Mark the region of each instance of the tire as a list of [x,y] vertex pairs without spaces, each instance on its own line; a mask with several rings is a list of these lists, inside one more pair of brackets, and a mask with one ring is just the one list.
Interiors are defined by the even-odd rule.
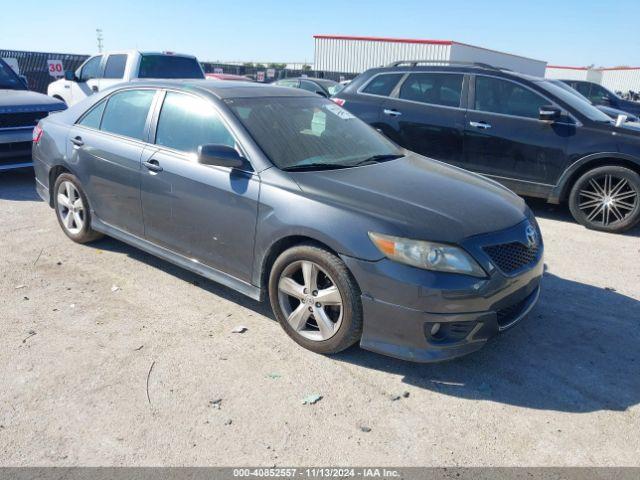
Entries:
[[[304,244],[287,249],[276,259],[270,272],[269,285],[269,294],[271,306],[275,316],[286,333],[297,343],[307,349],[320,354],[333,354],[346,349],[358,341],[362,332],[362,308],[359,286],[341,259],[326,250],[311,244]],[[305,278],[312,279],[315,274],[315,280],[309,280],[305,282]]]
[[91,215],[88,200],[80,185],[78,179],[74,176],[68,173],[63,173],[57,177],[54,186],[53,194],[54,207],[59,224],[65,234],[74,242],[84,244],[101,238],[103,235],[91,228]]
[[571,190],[569,198],[569,208],[575,220],[579,223],[590,229],[614,233],[621,233],[637,225],[640,221],[640,175],[632,170],[619,166],[602,166],[589,171],[584,174],[576,181]]

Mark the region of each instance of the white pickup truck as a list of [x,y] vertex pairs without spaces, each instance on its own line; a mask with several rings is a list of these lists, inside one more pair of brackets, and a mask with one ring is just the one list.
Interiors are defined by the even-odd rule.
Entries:
[[49,84],[47,92],[49,96],[63,101],[70,106],[97,92],[116,84],[133,80],[137,78],[186,79],[205,78],[204,73],[196,57],[182,54],[131,51],[104,53],[90,57],[75,71],[66,71],[64,79],[57,80]]

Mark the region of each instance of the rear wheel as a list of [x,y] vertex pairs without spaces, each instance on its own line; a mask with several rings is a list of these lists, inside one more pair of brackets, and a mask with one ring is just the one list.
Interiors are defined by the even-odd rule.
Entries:
[[569,199],[569,207],[574,218],[587,228],[615,233],[620,233],[633,227],[640,222],[640,175],[628,168],[617,166],[604,166],[588,171],[577,180],[571,191]]
[[291,338],[302,346],[317,353],[327,354],[340,352],[359,340],[362,329],[362,308],[359,288],[355,280],[341,259],[324,249],[311,245],[300,245],[283,252],[275,262],[270,274],[269,287],[270,302],[275,315],[282,327]]
[[76,177],[67,173],[63,173],[57,177],[54,186],[54,206],[59,223],[64,232],[69,238],[78,243],[86,243],[102,237],[102,235],[91,228],[91,219],[89,205],[86,197]]

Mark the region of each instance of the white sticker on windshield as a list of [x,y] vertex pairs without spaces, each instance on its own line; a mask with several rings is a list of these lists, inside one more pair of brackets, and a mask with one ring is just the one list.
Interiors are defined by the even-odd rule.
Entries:
[[355,116],[351,114],[351,113],[335,104],[324,104],[323,107],[340,118],[344,120],[352,119],[356,117]]

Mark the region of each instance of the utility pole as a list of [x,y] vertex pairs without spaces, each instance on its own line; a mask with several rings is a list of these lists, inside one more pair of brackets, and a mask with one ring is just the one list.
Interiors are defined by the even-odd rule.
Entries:
[[102,53],[103,49],[103,33],[101,28],[97,28],[96,31],[96,35],[98,51],[100,53]]

